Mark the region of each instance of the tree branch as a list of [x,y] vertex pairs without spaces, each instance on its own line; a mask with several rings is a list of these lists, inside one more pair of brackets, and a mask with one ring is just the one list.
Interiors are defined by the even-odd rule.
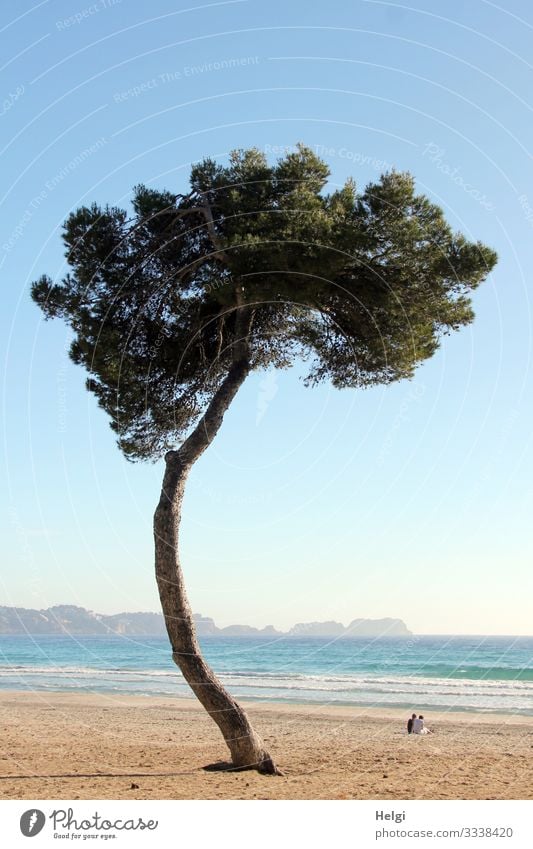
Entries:
[[164,456],[168,467],[174,465],[188,470],[207,448],[212,441],[222,424],[224,415],[250,371],[249,362],[241,359],[230,367],[227,375],[213,397],[204,414],[192,432],[183,443],[178,450],[171,450]]
[[201,205],[178,211],[177,216],[181,218],[189,214],[199,214],[203,215],[208,233],[212,243],[216,250],[219,257],[229,263],[229,257],[223,248],[216,232],[215,223],[210,205],[204,198]]

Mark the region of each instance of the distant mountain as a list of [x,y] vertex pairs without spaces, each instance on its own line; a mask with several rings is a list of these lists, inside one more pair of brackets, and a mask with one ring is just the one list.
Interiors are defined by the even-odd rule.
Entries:
[[288,632],[290,636],[304,637],[308,636],[339,637],[385,637],[408,636],[412,634],[401,619],[384,618],[375,620],[363,619],[355,619],[346,627],[335,621],[322,622],[300,623],[296,625]]
[[[74,605],[60,605],[41,610],[0,606],[0,634],[8,635],[27,634],[48,634],[103,635],[112,633],[125,635],[158,636],[166,634],[163,616],[158,613],[140,612],[105,615],[95,613]],[[194,614],[197,633],[201,636],[221,635],[232,636],[275,636],[281,634],[271,626],[261,629],[245,626],[235,625],[220,629],[215,624],[213,619]]]
[[342,624],[334,621],[323,622],[297,623],[288,633],[292,636],[302,637],[305,636],[340,636],[344,634],[345,628]]
[[[0,606],[0,635],[52,635],[57,634],[88,635],[121,634],[135,636],[162,636],[166,634],[163,617],[160,613],[141,612],[101,615],[74,605],[59,605],[41,610]],[[346,628],[339,622],[298,623],[286,635],[295,637],[406,636],[411,634],[401,619],[368,620],[355,618]],[[260,629],[244,625],[233,625],[218,629],[213,619],[194,614],[198,636],[259,636],[272,637],[285,635],[271,626]]]
[[385,618],[375,620],[355,619],[346,627],[346,636],[411,636],[412,632],[407,628],[403,620],[394,618]]
[[270,625],[260,629],[250,626],[232,625],[221,629],[217,629],[217,633],[224,636],[273,636],[280,635],[284,632],[277,631],[274,627]]

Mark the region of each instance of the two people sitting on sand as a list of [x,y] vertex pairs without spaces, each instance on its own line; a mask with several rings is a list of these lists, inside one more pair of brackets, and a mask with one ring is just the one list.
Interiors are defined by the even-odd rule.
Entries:
[[430,729],[426,728],[424,724],[424,717],[421,715],[417,716],[413,713],[407,724],[407,728],[408,734],[416,734],[420,735],[427,734],[431,733]]

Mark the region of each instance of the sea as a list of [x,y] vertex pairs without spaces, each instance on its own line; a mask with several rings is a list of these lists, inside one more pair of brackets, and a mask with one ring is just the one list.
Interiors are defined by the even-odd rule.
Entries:
[[[397,707],[415,711],[446,710],[533,715],[533,637],[416,636],[393,638],[365,638],[227,637],[213,636],[200,639],[205,657],[234,696],[245,701],[372,707]],[[167,637],[99,636],[24,636],[0,636],[0,688],[44,692],[58,691],[172,697],[194,697],[171,658]]]

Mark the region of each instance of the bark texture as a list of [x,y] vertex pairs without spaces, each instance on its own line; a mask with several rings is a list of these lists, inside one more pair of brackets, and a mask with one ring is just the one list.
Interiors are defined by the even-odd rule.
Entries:
[[166,467],[160,500],[154,515],[155,559],[156,575],[163,613],[172,648],[172,656],[195,695],[218,726],[230,751],[233,765],[237,768],[254,768],[265,774],[280,774],[260,737],[254,730],[245,712],[225,689],[202,657],[196,634],[192,612],[187,598],[178,550],[180,518],[185,485],[191,467],[213,440],[222,422],[223,416],[249,372],[247,359],[241,359],[234,363],[196,428],[178,450],[167,452]]

